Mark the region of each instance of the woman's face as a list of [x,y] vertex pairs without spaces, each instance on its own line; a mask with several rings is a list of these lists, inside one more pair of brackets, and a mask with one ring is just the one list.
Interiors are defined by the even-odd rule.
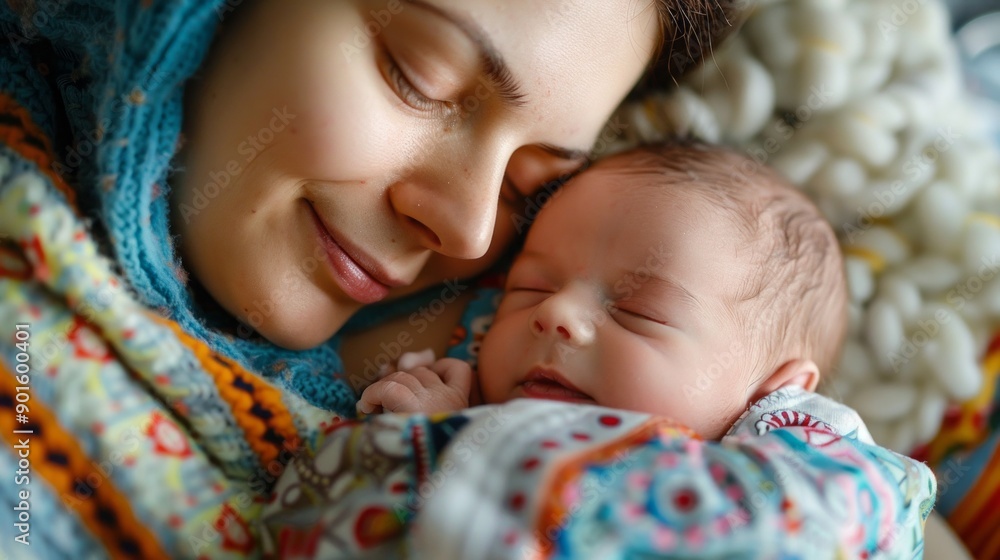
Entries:
[[189,99],[182,173],[172,199],[174,226],[180,235],[180,251],[185,267],[224,308],[276,344],[290,348],[309,348],[332,336],[351,315],[366,304],[411,293],[445,280],[472,276],[494,263],[516,232],[516,215],[539,186],[578,168],[612,110],[640,76],[659,32],[654,9],[644,0],[572,1],[502,0],[255,0],[225,26]]

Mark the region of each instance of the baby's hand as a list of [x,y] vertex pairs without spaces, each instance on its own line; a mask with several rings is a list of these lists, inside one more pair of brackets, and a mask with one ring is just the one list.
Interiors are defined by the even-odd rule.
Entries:
[[452,411],[467,408],[473,381],[473,373],[471,367],[463,361],[452,358],[444,358],[425,366],[417,366],[405,371],[397,371],[387,375],[366,388],[362,394],[357,406],[358,413],[371,414],[383,412],[417,412],[430,413]]

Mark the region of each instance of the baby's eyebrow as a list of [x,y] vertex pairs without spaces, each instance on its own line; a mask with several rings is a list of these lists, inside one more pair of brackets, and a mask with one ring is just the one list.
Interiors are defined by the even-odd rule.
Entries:
[[517,255],[510,267],[511,272],[517,265],[527,262],[533,262],[539,265],[545,266],[549,263],[547,256],[537,249],[525,249]]
[[700,307],[702,302],[694,293],[689,290],[681,283],[671,278],[651,275],[641,285],[651,284],[664,291],[675,294],[683,302],[693,308]]
[[488,36],[478,23],[446,9],[432,4],[424,0],[404,0],[410,4],[428,11],[448,21],[457,27],[473,42],[477,45],[482,63],[486,70],[486,74],[497,89],[500,96],[507,104],[516,107],[520,107],[526,104],[526,97],[521,88],[520,84],[511,71],[503,57],[490,40]]

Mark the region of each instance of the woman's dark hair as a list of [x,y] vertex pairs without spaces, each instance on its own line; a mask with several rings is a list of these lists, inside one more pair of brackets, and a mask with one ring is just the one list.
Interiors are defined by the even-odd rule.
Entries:
[[661,31],[661,40],[646,74],[630,95],[630,99],[639,97],[651,91],[663,91],[671,88],[681,76],[701,63],[705,56],[739,28],[753,4],[753,0],[654,0],[653,7],[657,10]]

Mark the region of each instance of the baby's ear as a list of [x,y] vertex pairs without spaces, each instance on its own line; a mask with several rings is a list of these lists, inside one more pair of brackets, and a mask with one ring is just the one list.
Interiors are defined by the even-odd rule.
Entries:
[[815,390],[820,378],[818,366],[812,360],[794,359],[783,364],[776,370],[755,389],[751,402],[755,402],[767,395],[787,386],[798,386],[810,392]]

